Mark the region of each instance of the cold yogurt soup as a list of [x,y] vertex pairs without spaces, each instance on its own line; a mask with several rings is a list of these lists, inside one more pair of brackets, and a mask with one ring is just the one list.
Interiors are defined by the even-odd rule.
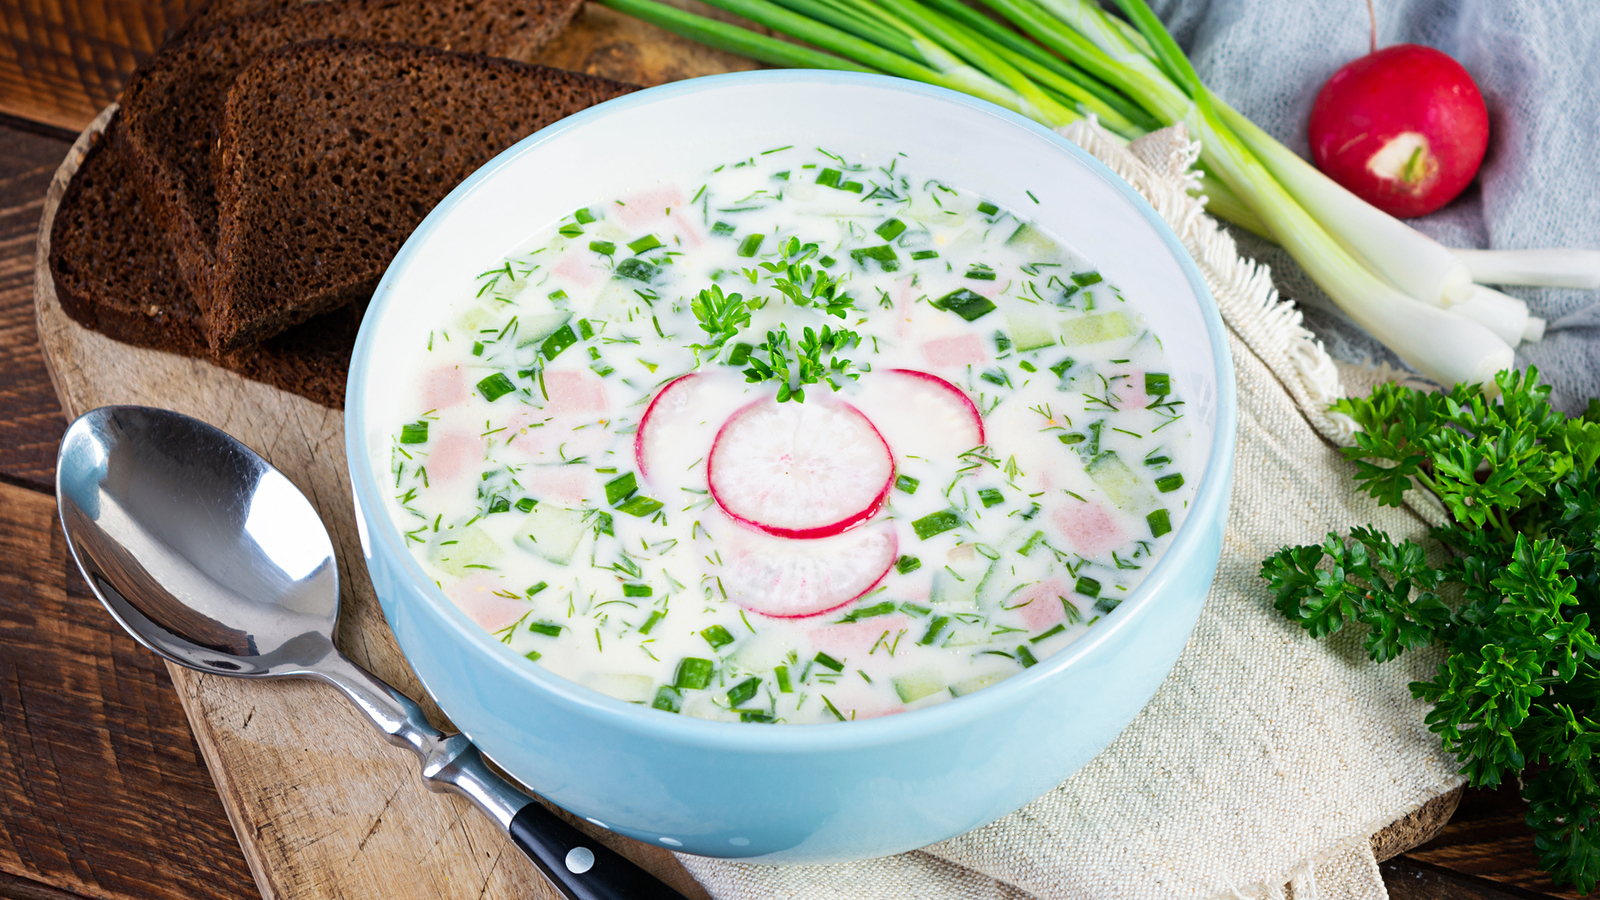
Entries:
[[406,419],[393,422],[387,457],[392,513],[418,562],[467,616],[527,661],[606,694],[669,713],[740,722],[819,723],[867,718],[948,701],[1023,671],[1093,629],[1145,576],[1179,527],[1194,489],[1183,386],[1166,373],[1160,329],[1094,265],[1014,211],[917,170],[912,156],[868,160],[790,146],[626,196],[599,199],[546,228],[442,302],[437,320],[415,324],[416,369],[393,373]]

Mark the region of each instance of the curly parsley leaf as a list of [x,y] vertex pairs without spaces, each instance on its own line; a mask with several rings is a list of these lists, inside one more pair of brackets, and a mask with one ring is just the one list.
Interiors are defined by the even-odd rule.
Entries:
[[[862,372],[870,371],[870,365],[857,366],[851,359],[841,359],[836,353],[859,346],[861,339],[858,333],[844,329],[834,330],[825,325],[819,332],[810,327],[804,328],[800,341],[793,342],[784,325],[777,332],[769,331],[766,340],[756,347],[749,359],[750,367],[744,370],[747,382],[778,381],[777,402],[804,402],[804,385],[825,383],[835,392],[842,388],[842,379],[856,380]],[[758,353],[766,353],[766,359],[759,358]]]
[[1496,376],[1497,397],[1476,386],[1458,386],[1446,395],[1386,384],[1366,398],[1341,400],[1333,409],[1351,417],[1362,429],[1345,455],[1356,463],[1355,481],[1382,505],[1400,505],[1406,492],[1420,487],[1440,497],[1451,519],[1431,532],[1437,564],[1413,540],[1398,543],[1370,528],[1354,528],[1347,539],[1331,533],[1322,544],[1283,548],[1261,565],[1278,610],[1319,638],[1353,623],[1367,626],[1366,649],[1379,662],[1431,643],[1448,651],[1432,680],[1412,684],[1413,695],[1434,705],[1426,720],[1474,786],[1496,786],[1509,776],[1521,776],[1542,865],[1555,879],[1588,893],[1600,879],[1600,666],[1600,641],[1590,627],[1600,601],[1600,400],[1591,401],[1583,416],[1569,418],[1548,404],[1549,392],[1531,368],[1526,375],[1508,371]]
[[707,343],[689,345],[699,359],[701,353],[707,353],[706,361],[714,360],[724,345],[735,336],[740,328],[748,325],[751,318],[750,307],[740,293],[725,294],[719,286],[713,284],[709,289],[701,290],[691,302],[690,306],[701,327],[710,336]]

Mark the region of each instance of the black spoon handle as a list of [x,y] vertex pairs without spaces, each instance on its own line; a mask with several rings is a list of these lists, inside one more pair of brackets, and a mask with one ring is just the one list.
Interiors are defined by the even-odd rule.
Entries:
[[510,822],[508,830],[514,842],[570,900],[685,900],[683,895],[633,863],[579,831],[535,800],[523,807]]

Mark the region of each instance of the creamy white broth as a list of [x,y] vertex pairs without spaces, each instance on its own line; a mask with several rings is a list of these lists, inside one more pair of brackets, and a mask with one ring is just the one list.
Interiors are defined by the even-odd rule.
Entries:
[[[1193,494],[1183,387],[1166,374],[1158,327],[1092,265],[1015,212],[914,171],[912,158],[850,161],[818,151],[786,148],[641,193],[601,200],[542,230],[499,265],[471,278],[434,323],[417,323],[417,369],[396,375],[415,417],[392,425],[391,510],[417,559],[468,617],[534,663],[607,694],[670,712],[734,721],[806,723],[865,718],[943,702],[1017,673],[1073,642],[1130,593],[1170,541]],[[777,377],[774,342],[793,371],[808,339],[833,339],[811,384]],[[718,316],[743,301],[749,318]]]

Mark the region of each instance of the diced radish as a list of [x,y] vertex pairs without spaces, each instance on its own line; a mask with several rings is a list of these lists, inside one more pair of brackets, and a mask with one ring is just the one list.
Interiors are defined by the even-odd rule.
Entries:
[[702,519],[702,528],[721,561],[716,577],[730,600],[751,611],[775,618],[797,618],[821,614],[845,606],[874,588],[890,571],[899,551],[893,527],[887,524],[852,530],[832,537],[810,540],[788,540],[743,527],[723,516],[713,514]]
[[851,401],[873,424],[888,443],[898,462],[903,462],[907,456],[938,460],[951,460],[961,453],[985,443],[986,435],[984,424],[977,408],[964,391],[947,381],[931,374],[909,369],[889,369],[875,372],[861,380],[859,391]]
[[545,370],[542,379],[543,389],[549,399],[547,410],[560,414],[604,413],[608,407],[604,383],[601,378],[587,371]]
[[706,467],[710,491],[720,507],[734,519],[780,537],[811,539],[837,534],[872,517],[882,505],[894,478],[894,463],[888,446],[870,421],[850,404],[827,401],[818,391],[809,401],[780,403],[770,398],[749,405],[729,418],[717,435]]
[[1087,557],[1092,557],[1115,549],[1126,543],[1128,537],[1121,525],[1101,506],[1095,503],[1074,503],[1057,509],[1053,515],[1054,522],[1066,537],[1073,550]]
[[972,334],[955,337],[936,339],[924,342],[921,346],[922,353],[929,366],[935,368],[956,367],[980,364],[987,361],[989,356],[983,340],[980,336]]
[[708,488],[702,463],[708,458],[717,433],[731,414],[750,401],[742,379],[718,373],[684,375],[666,384],[647,407],[635,437],[635,452],[640,474],[656,488],[685,488],[704,491]]

